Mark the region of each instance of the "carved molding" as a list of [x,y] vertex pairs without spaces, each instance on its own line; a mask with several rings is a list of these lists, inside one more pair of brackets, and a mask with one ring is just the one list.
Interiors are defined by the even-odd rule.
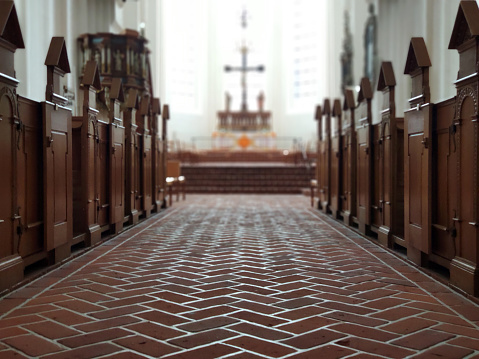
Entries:
[[9,100],[12,107],[12,115],[13,117],[18,119],[19,117],[18,101],[16,91],[16,89],[12,89],[12,88],[8,86],[5,86],[0,89],[0,99],[4,96],[6,96]]
[[[458,134],[456,138],[457,162],[456,172],[457,188],[456,217],[462,218],[460,198],[461,198],[461,179],[462,173],[461,168],[463,167],[461,155],[461,148],[462,136],[471,135],[463,132],[461,124],[465,120],[472,120],[470,119],[461,119],[464,101],[468,97],[472,97],[474,108],[474,116],[477,116],[478,112],[478,89],[476,85],[462,87],[458,92],[455,109],[454,122],[458,126],[457,130]],[[473,214],[474,220],[478,220],[477,214],[478,190],[477,192],[478,182],[478,166],[477,162],[478,158],[478,151],[477,147],[478,143],[478,126],[477,121],[473,123],[474,125],[474,145],[473,154],[474,158],[473,179]]]
[[477,88],[477,86],[468,86],[460,89],[458,92],[456,103],[457,104],[456,119],[460,119],[463,104],[466,97],[472,97],[474,105],[474,113],[477,114],[478,110]]

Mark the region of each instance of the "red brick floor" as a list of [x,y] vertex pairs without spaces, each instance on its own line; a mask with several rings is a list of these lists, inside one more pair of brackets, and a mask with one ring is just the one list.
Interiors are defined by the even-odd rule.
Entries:
[[378,358],[479,358],[479,307],[390,253],[310,208],[309,199],[303,196],[233,195],[209,196],[191,195],[188,199],[152,218],[3,298],[0,302],[0,358],[148,358],[152,357],[179,358]]

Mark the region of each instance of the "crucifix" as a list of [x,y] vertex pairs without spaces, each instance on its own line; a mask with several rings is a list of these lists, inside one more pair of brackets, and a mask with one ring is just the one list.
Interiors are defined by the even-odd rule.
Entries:
[[[247,111],[247,95],[246,76],[247,72],[252,71],[263,72],[265,66],[261,65],[254,67],[248,67],[247,62],[248,48],[244,39],[240,50],[242,57],[242,67],[234,67],[227,65],[223,68],[227,72],[236,71],[240,71],[241,73],[242,100],[241,109],[243,111]],[[244,30],[247,26],[247,12],[244,8],[241,18],[241,23]]]

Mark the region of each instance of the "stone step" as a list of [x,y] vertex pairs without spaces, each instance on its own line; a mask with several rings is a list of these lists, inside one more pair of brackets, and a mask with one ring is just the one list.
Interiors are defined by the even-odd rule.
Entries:
[[314,168],[310,167],[281,164],[249,164],[251,165],[237,163],[229,164],[222,163],[217,165],[183,165],[181,169],[182,175],[186,177],[187,188],[187,192],[192,193],[286,193],[290,194],[295,193],[300,193],[309,186],[310,179],[314,177]]

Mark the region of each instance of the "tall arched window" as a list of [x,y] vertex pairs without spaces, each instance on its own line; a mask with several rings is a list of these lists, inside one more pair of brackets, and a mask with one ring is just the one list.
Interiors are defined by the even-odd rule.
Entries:
[[166,97],[174,108],[182,113],[200,113],[202,103],[202,76],[205,72],[206,24],[207,12],[207,0],[176,0],[174,1],[163,1],[163,12],[168,16],[163,16],[165,33],[164,40],[164,53],[162,57],[164,60]]
[[321,27],[319,18],[324,11],[321,3],[316,0],[284,0],[285,9],[284,20],[284,34],[285,40],[284,47],[286,59],[287,82],[288,112],[301,112],[306,111],[310,112],[319,99],[320,93],[320,75],[323,62],[321,58],[321,35],[319,31]]

